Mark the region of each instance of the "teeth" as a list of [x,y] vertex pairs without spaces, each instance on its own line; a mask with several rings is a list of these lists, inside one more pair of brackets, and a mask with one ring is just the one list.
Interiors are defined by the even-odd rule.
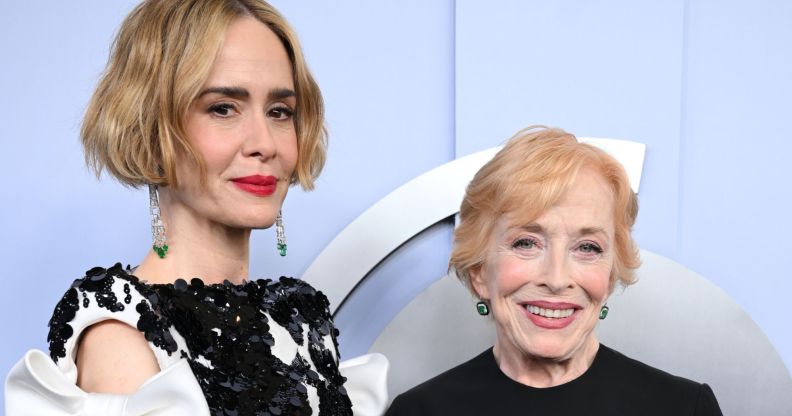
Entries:
[[574,313],[574,309],[546,309],[531,305],[526,305],[526,309],[531,313],[537,315],[550,318],[565,318],[570,316]]

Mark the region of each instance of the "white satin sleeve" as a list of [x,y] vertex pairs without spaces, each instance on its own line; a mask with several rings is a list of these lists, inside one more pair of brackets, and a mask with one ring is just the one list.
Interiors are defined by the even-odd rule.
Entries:
[[384,414],[388,402],[387,383],[387,374],[389,363],[386,357],[379,353],[371,353],[340,362],[339,369],[341,375],[347,378],[344,386],[353,405],[352,409],[355,416],[379,416]]
[[112,415],[135,416],[202,416],[210,414],[204,395],[186,360],[182,359],[149,379],[135,392],[129,395],[122,395],[91,393],[84,392],[58,368],[48,355],[38,350],[31,350],[13,367],[6,380],[5,389],[5,415],[10,416],[46,415],[51,416],[107,416]]

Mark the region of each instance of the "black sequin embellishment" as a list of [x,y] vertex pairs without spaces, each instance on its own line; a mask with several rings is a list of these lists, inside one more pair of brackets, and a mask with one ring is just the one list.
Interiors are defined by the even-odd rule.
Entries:
[[[343,416],[352,414],[350,401],[343,386],[345,379],[340,373],[332,350],[337,351],[337,331],[331,322],[328,301],[324,295],[298,279],[282,277],[278,282],[258,280],[236,285],[229,283],[207,285],[199,279],[192,279],[189,283],[180,279],[170,285],[146,285],[118,264],[109,269],[95,268],[88,271],[85,278],[76,280],[57,306],[50,323],[50,354],[55,361],[66,354],[64,344],[74,334],[70,324],[79,308],[79,292],[87,302],[92,293],[98,306],[114,312],[123,310],[124,304],[134,306],[139,316],[137,327],[151,343],[171,354],[177,351],[177,345],[168,329],[173,328],[184,338],[188,351],[179,351],[180,357],[186,358],[204,393],[212,415],[313,415],[308,398],[308,386],[315,388],[319,399],[319,415]],[[271,352],[278,342],[292,341],[275,339],[270,332],[270,325],[277,325],[286,329],[293,342],[306,348],[309,356],[305,357],[298,352],[291,362],[285,364]],[[124,303],[119,302],[112,286],[115,279],[123,279]],[[131,291],[139,292],[145,299],[133,305]],[[324,345],[328,335],[333,345]]]
[[[300,280],[283,277],[278,281],[258,280],[235,285],[227,281],[222,284],[207,285],[197,278],[188,283],[181,279],[170,285],[151,285],[162,302],[159,309],[180,334],[184,335],[193,359],[188,360],[205,394],[213,415],[264,415],[312,415],[307,394],[307,384],[318,390],[320,415],[351,415],[351,401],[342,392],[345,379],[339,373],[336,360],[329,348],[337,350],[337,332],[330,321],[329,305],[325,296]],[[294,342],[299,345],[307,343],[310,357],[303,357],[298,353],[291,363],[284,363],[273,354],[271,349],[278,341],[270,334],[270,325],[278,325],[286,329]],[[334,345],[325,345],[323,335],[329,335]],[[198,357],[210,362],[213,368],[204,365]],[[312,370],[308,358],[319,372]],[[269,322],[266,313],[276,322]]]
[[[125,305],[119,301],[117,296],[113,289],[114,282],[118,279],[124,280],[125,303],[131,303],[131,285],[144,296],[156,296],[152,290],[123,268],[122,264],[118,263],[108,269],[96,267],[86,272],[86,276],[73,282],[70,288],[58,304],[49,323],[50,329],[48,339],[50,346],[50,355],[56,363],[58,359],[66,356],[65,343],[73,334],[73,329],[69,324],[74,318],[80,307],[78,300],[81,293],[82,299],[82,308],[89,308],[92,296],[97,306],[112,312],[120,312],[125,310]],[[170,324],[157,313],[146,306],[141,308],[139,304],[137,311],[140,315],[137,327],[153,344],[171,354],[177,350],[176,342],[168,330]]]

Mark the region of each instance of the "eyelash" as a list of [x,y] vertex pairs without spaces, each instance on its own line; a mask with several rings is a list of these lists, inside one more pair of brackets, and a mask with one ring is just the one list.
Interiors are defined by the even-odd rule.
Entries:
[[281,118],[275,117],[275,118],[280,121],[286,121],[291,119],[294,115],[294,110],[286,106],[278,106],[273,108],[268,111],[268,115],[273,113],[276,112],[280,112],[285,116]]
[[538,240],[531,238],[521,238],[517,240],[512,244],[512,248],[523,249],[532,249],[538,247]]
[[[291,120],[294,115],[294,110],[286,106],[277,106],[267,111],[268,116],[271,116],[278,121],[284,121]],[[228,103],[221,103],[212,105],[208,108],[208,112],[223,119],[231,116],[227,113],[235,110],[235,105]]]
[[[597,244],[592,242],[585,242],[577,246],[576,250],[577,250],[585,254],[591,254],[598,255],[602,254],[604,250]],[[512,248],[519,249],[528,250],[536,248],[539,244],[538,240],[531,238],[521,238],[517,240],[512,244]]]
[[220,103],[212,105],[208,108],[208,112],[214,115],[222,118],[229,117],[229,114],[220,114],[219,111],[232,111],[235,109],[234,105],[227,103]]
[[594,253],[595,254],[602,254],[603,250],[600,246],[595,243],[591,242],[586,242],[581,244],[576,248],[586,254]]

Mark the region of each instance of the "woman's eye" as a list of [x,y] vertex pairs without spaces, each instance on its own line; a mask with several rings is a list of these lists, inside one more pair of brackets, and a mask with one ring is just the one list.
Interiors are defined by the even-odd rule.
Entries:
[[524,249],[531,249],[536,248],[538,244],[536,240],[532,239],[525,238],[521,238],[516,241],[512,244],[513,248]]
[[586,254],[601,254],[603,251],[601,247],[594,243],[582,243],[578,248],[579,251]]
[[268,115],[273,118],[277,120],[288,120],[292,118],[294,113],[290,108],[286,107],[276,107],[268,111]]
[[209,112],[220,117],[229,117],[234,110],[233,105],[225,103],[217,104],[210,106]]

